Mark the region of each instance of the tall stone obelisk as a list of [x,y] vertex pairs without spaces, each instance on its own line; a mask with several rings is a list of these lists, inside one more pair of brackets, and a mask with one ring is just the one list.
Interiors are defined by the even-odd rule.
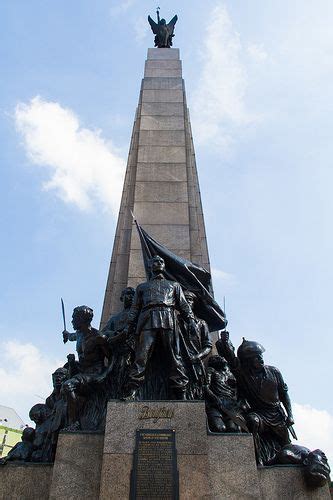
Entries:
[[179,49],[169,48],[148,49],[148,53],[132,135],[121,203],[105,295],[101,323],[102,327],[111,314],[118,312],[122,308],[119,298],[122,289],[127,286],[135,286],[146,279],[138,234],[131,213],[132,211],[138,221],[148,233],[175,253],[188,259],[210,270],[209,259],[190,122],[186,99]]

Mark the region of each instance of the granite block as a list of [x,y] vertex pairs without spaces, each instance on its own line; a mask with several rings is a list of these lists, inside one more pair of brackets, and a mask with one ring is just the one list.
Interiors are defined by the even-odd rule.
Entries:
[[142,85],[142,89],[158,90],[169,89],[179,90],[183,90],[183,79],[174,77],[169,78],[167,77],[147,77],[143,79]]
[[128,270],[129,257],[129,253],[125,254],[121,254],[117,253],[117,259],[115,268],[114,281],[116,282],[120,282],[126,279],[127,274]]
[[140,124],[140,130],[184,130],[184,119],[182,115],[178,116],[166,116],[160,115],[162,116],[153,115],[155,116],[142,116]]
[[173,69],[158,69],[154,68],[156,69],[146,69],[144,73],[145,78],[146,77],[158,77],[156,78],[163,77],[171,77],[178,78],[182,77],[182,72],[181,70]]
[[[176,448],[178,454],[197,455],[203,455],[207,449],[206,423],[205,406],[204,402],[162,401],[122,402],[108,402],[104,447],[104,454],[108,453],[119,454],[132,454],[135,446],[135,429],[174,429],[176,432]],[[147,405],[150,409],[159,409],[162,407],[174,412],[172,418],[148,419],[139,419],[139,415]]]
[[251,464],[252,472],[256,474],[256,465],[253,438],[251,434],[211,434],[207,435],[209,454],[212,459],[218,459],[216,465],[219,472],[229,472],[237,470],[241,467],[248,467],[248,464]]
[[[189,240],[188,215],[187,203],[183,202],[176,203],[162,202],[141,202],[137,201],[135,203],[133,212],[142,225],[146,226],[159,225],[173,227],[177,225],[186,225],[186,231],[187,237]],[[160,229],[163,233],[163,228]]]
[[139,145],[158,146],[185,146],[185,130],[141,130],[139,137]]
[[143,102],[141,108],[141,116],[157,116],[161,117],[172,116],[178,116],[182,117],[182,129],[184,129],[184,107],[183,103],[153,103]]
[[136,185],[135,198],[135,202],[167,202],[171,203],[180,202],[187,202],[188,198],[187,191],[187,182],[172,182],[164,181],[162,182],[137,182]]
[[262,498],[265,500],[279,500],[283,498],[285,500],[307,499],[312,500],[330,500],[331,498],[328,484],[319,488],[309,488],[304,481],[303,468],[295,466],[277,466],[275,467],[268,467],[258,468],[258,474]]
[[48,500],[51,485],[53,468],[53,464],[20,464],[8,463],[7,465],[0,467],[0,500]]
[[177,48],[148,48],[147,57],[148,60],[157,59],[163,60],[168,59],[179,59],[180,55],[179,54],[179,49]]
[[179,492],[181,500],[202,499],[206,499],[210,498],[209,470],[208,469],[209,465],[207,460],[207,456],[203,454],[193,455],[185,455],[178,453],[177,462],[179,473]]
[[74,433],[60,433],[56,453],[50,495],[50,500],[82,500],[82,498],[92,500],[97,500],[99,496],[101,468],[102,464],[104,435],[97,433],[78,432]]
[[[161,243],[166,246],[171,250],[178,255],[182,251],[186,251],[190,256],[190,242],[188,229],[188,225],[178,225],[156,224],[154,225],[147,223],[143,225],[144,229],[154,238]],[[138,235],[134,231],[131,244],[131,249],[140,249],[141,247]]]
[[208,440],[210,481],[210,492],[213,496],[213,498],[242,499],[260,498],[260,495],[255,457],[253,440],[252,435],[246,434],[214,434],[207,437]]
[[154,60],[150,60],[148,59],[145,64],[145,68],[148,69],[176,69],[181,70],[182,65],[180,60],[178,59],[174,59]]
[[[217,472],[215,469],[214,475],[211,470],[210,477],[210,487],[208,497],[209,499],[238,500],[257,500],[261,498],[257,477],[255,479],[252,474],[247,474],[245,470],[239,471],[227,472],[217,477]],[[280,497],[280,500],[284,499],[286,497]],[[268,497],[267,500],[271,500],[271,497]]]
[[120,500],[129,498],[130,490],[130,475],[132,468],[133,458],[132,454],[104,454],[102,468],[100,493],[99,500]]
[[191,242],[191,251],[194,255],[197,254],[202,254],[202,240],[201,233],[198,231],[196,231],[190,230]]
[[[163,90],[142,90],[142,102],[167,102],[165,103],[173,102],[177,102],[182,103],[184,94],[182,90],[174,90],[167,89]],[[154,71],[156,70],[151,70]]]
[[137,163],[137,174],[136,178],[137,182],[148,181],[154,182],[159,181],[159,182],[168,181],[175,181],[173,182],[181,181],[185,182],[187,180],[186,163],[179,164],[157,163]]
[[128,275],[131,277],[140,277],[145,276],[145,271],[142,253],[141,249],[136,250],[132,249],[130,256],[128,270]]
[[[131,235],[131,227],[127,229],[119,230],[118,235],[119,233],[119,242],[117,250],[118,253],[123,254],[128,252],[130,243]],[[127,215],[130,216],[130,213]]]
[[181,146],[139,146],[138,151],[138,162],[169,163],[184,163],[186,160],[186,151],[185,147]]
[[[129,454],[105,454],[103,460],[100,496],[100,500],[115,500],[129,498],[130,488],[130,476],[133,465],[133,456]],[[204,455],[182,455],[177,452],[177,462],[179,474],[179,491],[181,500],[189,500],[193,498],[208,498],[207,493],[209,490],[207,462]],[[115,482],[109,478],[118,478]]]

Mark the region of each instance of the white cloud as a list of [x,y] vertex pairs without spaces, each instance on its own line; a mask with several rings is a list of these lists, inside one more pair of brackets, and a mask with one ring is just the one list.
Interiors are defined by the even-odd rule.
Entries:
[[92,130],[82,127],[77,116],[72,110],[62,107],[59,103],[47,101],[36,95],[29,103],[20,103],[16,106],[15,115],[16,127],[23,137],[26,152],[31,162],[46,169],[49,177],[42,187],[47,190],[54,190],[62,200],[74,204],[83,210],[90,209],[94,203],[98,203],[117,214],[122,190],[125,163],[111,142],[102,138],[100,130]]
[[254,61],[255,62],[260,63],[264,61],[268,58],[268,54],[267,53],[264,49],[262,45],[254,44],[256,43],[252,43],[247,45],[247,52],[249,55]]
[[13,340],[0,343],[0,404],[14,408],[25,422],[29,424],[28,414],[29,410],[34,404],[42,402],[52,391],[52,380],[51,376],[54,370],[64,364],[54,358],[45,355],[35,346],[31,343],[22,343],[16,340]]
[[296,403],[293,406],[295,422],[295,429],[298,439],[295,443],[308,447],[312,450],[318,448],[324,451],[328,458],[331,468],[333,465],[333,415],[324,410],[318,410],[308,405],[304,405]]
[[214,143],[226,151],[233,142],[233,128],[247,125],[255,121],[256,117],[248,111],[245,101],[245,97],[248,84],[247,72],[241,58],[245,51],[242,46],[239,34],[235,30],[226,8],[218,4],[208,16],[210,20],[204,36],[204,46],[202,52],[202,60],[203,68],[198,80],[198,85],[193,95],[192,104],[192,114],[196,138],[202,143]]

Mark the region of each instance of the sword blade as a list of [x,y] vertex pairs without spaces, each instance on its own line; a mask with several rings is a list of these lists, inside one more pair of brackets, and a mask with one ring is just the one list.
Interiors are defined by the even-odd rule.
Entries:
[[298,440],[296,433],[293,427],[294,426],[289,426],[289,431],[294,439],[297,440]]
[[66,327],[65,309],[63,299],[61,298],[62,313],[64,326],[64,330],[67,330]]

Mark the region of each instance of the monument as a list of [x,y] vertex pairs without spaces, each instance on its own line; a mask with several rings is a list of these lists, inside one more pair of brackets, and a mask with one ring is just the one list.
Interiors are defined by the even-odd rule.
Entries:
[[195,158],[179,52],[172,44],[177,15],[167,24],[157,10],[157,23],[148,17],[155,39],[155,49],[149,49],[135,118],[122,197],[99,331],[93,327],[93,310],[85,305],[75,307],[72,318],[73,333],[64,328],[62,340],[75,342],[76,355],[70,354],[64,364],[52,374],[53,391],[43,404],[35,404],[29,413],[36,427],[25,429],[22,439],[0,466],[0,498],[6,499],[166,499],[231,499],[330,498],[328,485],[330,470],[325,453],[290,443],[296,436],[291,404],[286,383],[278,369],[264,364],[264,346],[246,338],[236,352],[230,340],[225,314],[214,298]]

